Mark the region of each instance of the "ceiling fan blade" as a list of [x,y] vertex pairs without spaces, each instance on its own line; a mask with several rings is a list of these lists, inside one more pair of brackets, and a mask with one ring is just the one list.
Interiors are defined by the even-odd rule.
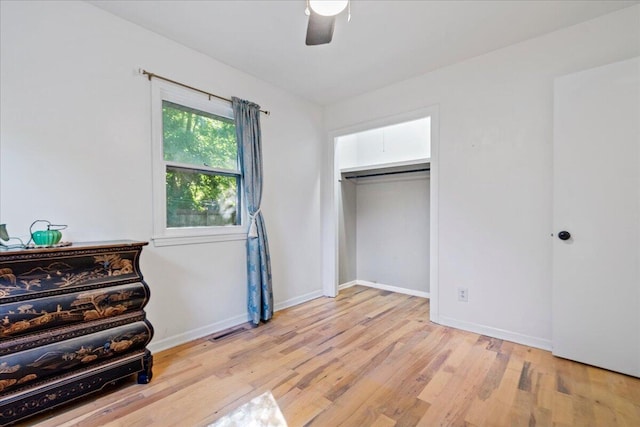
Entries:
[[335,21],[335,16],[322,16],[310,10],[310,12],[306,37],[306,46],[325,44],[331,42],[333,36]]

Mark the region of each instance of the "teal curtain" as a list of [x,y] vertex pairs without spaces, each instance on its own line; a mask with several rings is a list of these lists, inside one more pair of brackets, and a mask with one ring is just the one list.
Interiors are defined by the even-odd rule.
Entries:
[[250,224],[247,242],[248,309],[250,321],[256,326],[262,321],[267,321],[273,317],[273,300],[271,267],[267,235],[263,216],[260,210],[263,178],[262,169],[261,137],[260,122],[260,107],[253,103],[233,97],[232,102],[234,114],[243,182],[243,188],[250,220]]

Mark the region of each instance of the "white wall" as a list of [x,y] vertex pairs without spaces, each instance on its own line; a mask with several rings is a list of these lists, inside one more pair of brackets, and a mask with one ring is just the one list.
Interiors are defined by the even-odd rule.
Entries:
[[[551,185],[553,98],[553,79],[557,76],[640,55],[640,6],[635,6],[584,23],[502,49],[329,106],[326,111],[326,123],[332,135],[356,125],[437,105],[439,110],[438,240],[439,322],[538,346],[549,348],[551,335]],[[457,302],[456,287],[469,287],[469,303]]]
[[[1,10],[0,222],[6,223],[12,235],[25,235],[32,220],[42,218],[70,225],[63,238],[72,241],[119,239],[149,240],[152,233],[151,189],[150,82],[135,73],[137,66],[224,96],[237,96],[257,102],[272,113],[270,117],[262,116],[264,169],[263,209],[270,243],[276,308],[321,294],[320,169],[322,130],[322,109],[176,43],[127,22],[83,2],[2,2]],[[147,311],[155,330],[154,349],[165,347],[212,331],[246,321],[245,241],[237,241],[187,246],[147,247],[142,256],[142,271],[153,292]]]
[[429,217],[430,201],[429,180],[426,172],[399,175],[364,178],[358,179],[357,190],[357,279],[425,293],[429,293]]

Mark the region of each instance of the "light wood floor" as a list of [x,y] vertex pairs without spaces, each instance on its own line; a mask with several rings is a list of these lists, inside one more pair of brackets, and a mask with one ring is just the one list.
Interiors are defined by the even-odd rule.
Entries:
[[640,426],[640,379],[619,374],[553,357],[549,352],[429,323],[429,302],[425,299],[355,286],[342,291],[337,299],[321,298],[277,313],[267,325],[241,332],[216,341],[205,338],[156,354],[153,381],[147,385],[138,385],[131,380],[108,392],[36,418],[39,426],[169,426],[203,426],[264,392],[271,389],[290,426],[495,426]]

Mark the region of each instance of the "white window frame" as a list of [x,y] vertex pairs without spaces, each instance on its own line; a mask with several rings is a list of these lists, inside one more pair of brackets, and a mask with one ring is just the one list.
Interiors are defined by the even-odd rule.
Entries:
[[[246,240],[248,231],[247,220],[248,216],[245,205],[244,196],[241,196],[240,210],[240,225],[197,227],[185,227],[173,228],[167,227],[166,198],[166,173],[167,165],[174,166],[176,162],[166,162],[164,158],[163,135],[163,112],[162,101],[167,101],[233,120],[233,111],[231,106],[228,102],[216,99],[211,99],[206,95],[180,87],[171,83],[153,79],[151,83],[152,143],[152,165],[153,181],[152,185],[153,207],[153,234],[152,239],[155,246],[167,246],[239,240]],[[239,191],[243,195],[241,178]],[[224,172],[218,168],[211,171]]]

